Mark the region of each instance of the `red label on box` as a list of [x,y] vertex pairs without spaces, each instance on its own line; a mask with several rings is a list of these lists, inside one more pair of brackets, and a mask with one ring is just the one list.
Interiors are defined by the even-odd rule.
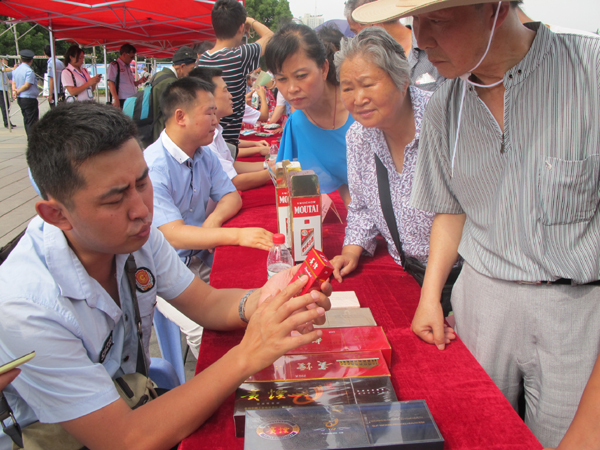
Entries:
[[391,375],[385,360],[381,351],[373,351],[371,352],[350,352],[295,355],[285,355],[277,360],[274,364],[260,371],[248,378],[247,382],[273,381],[282,380],[319,379],[346,378],[381,376]]
[[309,251],[313,248],[315,243],[314,234],[314,228],[307,229],[301,229],[301,251],[302,255],[307,255]]
[[305,217],[320,216],[321,212],[321,196],[317,197],[312,197],[304,198],[306,197],[296,198],[292,198],[292,209],[293,217]]
[[287,354],[305,354],[356,351],[381,351],[389,366],[391,363],[391,347],[381,327],[372,327],[325,328],[321,337],[309,344],[299,347],[288,352]]
[[277,188],[276,190],[277,206],[280,207],[285,207],[289,206],[289,192],[288,188]]

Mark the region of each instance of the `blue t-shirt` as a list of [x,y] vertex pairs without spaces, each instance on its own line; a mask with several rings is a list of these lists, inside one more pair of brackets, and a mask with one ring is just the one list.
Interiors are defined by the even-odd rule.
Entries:
[[312,170],[318,175],[321,193],[329,193],[335,191],[342,185],[347,185],[346,132],[355,121],[349,113],[345,124],[340,128],[333,130],[325,130],[313,124],[302,111],[295,111],[288,119],[283,132],[277,162],[284,160],[296,160],[300,162],[303,170]]

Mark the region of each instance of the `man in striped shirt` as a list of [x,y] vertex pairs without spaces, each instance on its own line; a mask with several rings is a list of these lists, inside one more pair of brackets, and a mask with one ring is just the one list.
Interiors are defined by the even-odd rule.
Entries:
[[[259,65],[260,56],[264,53],[264,49],[273,34],[269,28],[254,19],[247,16],[245,8],[237,0],[216,0],[211,15],[213,27],[217,38],[215,46],[201,55],[199,62],[199,66],[217,67],[223,71],[223,77],[233,98],[233,114],[221,119],[220,123],[223,128],[223,136],[225,141],[237,146],[242,125],[242,120],[245,108],[246,80],[247,75],[256,69]],[[258,34],[259,38],[256,43],[241,45],[245,32],[253,30]]]
[[520,24],[516,2],[494,2],[490,0],[415,0],[412,7],[398,6],[397,0],[381,0],[356,9],[353,18],[359,20],[386,10],[389,18],[412,15],[416,38],[442,76],[450,79],[437,90],[429,102],[421,134],[420,151],[412,198],[413,207],[437,213],[432,226],[428,267],[412,329],[422,339],[443,349],[454,335],[451,329],[445,334],[439,294],[459,253],[466,262],[452,293],[457,333],[516,409],[522,391],[526,399],[525,421],[543,445],[569,449],[598,448],[600,405],[600,363],[595,364],[600,346],[600,152],[600,38],[573,33],[554,33],[541,23]]

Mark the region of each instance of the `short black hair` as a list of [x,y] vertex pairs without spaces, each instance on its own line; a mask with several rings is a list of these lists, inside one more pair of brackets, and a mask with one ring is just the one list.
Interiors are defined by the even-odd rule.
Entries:
[[49,44],[46,44],[44,48],[44,54],[49,57],[51,56],[51,48]]
[[126,43],[122,45],[120,49],[120,55],[124,55],[123,54],[132,52],[137,53],[136,49],[132,44]]
[[192,46],[192,47],[196,53],[200,55],[204,53],[205,51],[209,50],[214,47],[215,44],[210,41],[206,40]]
[[190,72],[188,76],[196,78],[207,82],[213,84],[213,78],[217,77],[221,77],[223,73],[222,69],[215,67],[207,67],[201,66],[195,68]]
[[268,70],[275,74],[280,73],[281,69],[287,58],[293,55],[301,49],[305,52],[306,56],[314,61],[321,68],[327,59],[330,63],[327,77],[327,81],[337,86],[339,84],[337,80],[335,68],[333,61],[333,56],[340,47],[340,42],[343,35],[339,30],[329,27],[322,27],[322,34],[318,35],[315,31],[306,25],[293,23],[287,23],[281,29],[276,32],[267,45],[265,52],[265,60]]
[[21,61],[25,63],[29,63],[33,61],[34,58],[31,58],[20,56]]
[[218,39],[229,39],[235,36],[240,26],[245,23],[247,16],[246,10],[242,4],[236,0],[217,0],[214,5],[211,14],[211,18],[214,32]]
[[117,108],[91,101],[63,103],[46,113],[33,128],[28,144],[26,157],[32,176],[40,191],[42,198],[47,199],[51,197],[70,207],[72,197],[75,191],[85,186],[85,181],[78,172],[77,168],[89,158],[107,151],[117,150],[130,139],[137,139],[137,129],[133,121]]
[[77,44],[74,44],[69,47],[64,56],[64,61],[65,65],[67,65],[71,62],[70,59],[71,57],[75,59],[76,60],[83,51]]
[[177,80],[170,84],[161,95],[160,100],[160,107],[166,121],[172,117],[178,108],[184,108],[192,104],[196,101],[198,91],[206,91],[214,95],[215,85],[194,77],[187,76]]

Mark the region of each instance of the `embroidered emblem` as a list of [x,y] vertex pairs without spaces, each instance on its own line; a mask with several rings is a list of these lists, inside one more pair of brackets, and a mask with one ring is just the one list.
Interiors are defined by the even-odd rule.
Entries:
[[155,284],[155,280],[154,276],[150,271],[150,270],[144,267],[140,267],[135,273],[136,287],[138,291],[143,293],[147,292],[153,288]]

